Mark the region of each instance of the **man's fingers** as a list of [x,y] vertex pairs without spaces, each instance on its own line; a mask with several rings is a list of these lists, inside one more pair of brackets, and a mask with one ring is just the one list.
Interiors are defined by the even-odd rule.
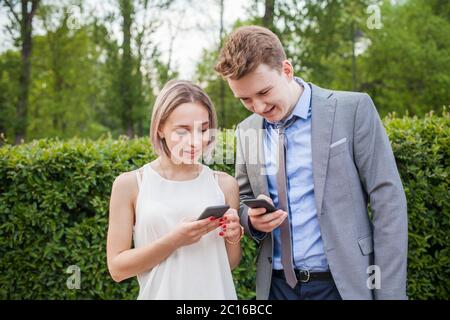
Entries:
[[267,201],[273,205],[274,205],[273,202],[271,198],[263,194],[261,194],[256,198],[258,199],[262,199]]
[[283,213],[281,216],[269,222],[268,225],[271,229],[273,229],[277,227],[282,224],[282,222],[286,219],[287,215],[288,214]]
[[271,213],[258,217],[260,223],[268,223],[272,222],[272,221],[284,216],[288,214],[287,213],[281,210],[277,210],[277,211]]
[[281,210],[278,210],[274,212],[261,217],[257,217],[253,219],[252,224],[257,230],[260,230],[266,232],[270,232],[281,224],[287,216],[287,213]]
[[248,211],[248,215],[252,217],[255,217],[260,216],[266,213],[267,210],[264,208],[250,208]]

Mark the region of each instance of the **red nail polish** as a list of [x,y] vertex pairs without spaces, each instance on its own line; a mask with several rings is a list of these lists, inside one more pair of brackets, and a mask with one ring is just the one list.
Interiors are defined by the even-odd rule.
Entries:
[[215,217],[210,217],[209,219],[210,221],[214,221],[215,219]]
[[224,232],[220,232],[219,235],[222,236],[224,235]]

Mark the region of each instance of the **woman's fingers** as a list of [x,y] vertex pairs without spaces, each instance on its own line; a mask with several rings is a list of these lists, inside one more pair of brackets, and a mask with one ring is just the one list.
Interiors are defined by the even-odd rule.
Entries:
[[241,233],[241,228],[239,216],[237,214],[236,210],[232,209],[235,211],[228,212],[225,217],[224,215],[224,220],[221,226],[221,232],[218,234],[226,238],[235,239],[239,237]]
[[231,225],[226,225],[224,226],[219,234],[220,235],[226,238],[230,238],[235,239],[239,237],[241,233],[241,230],[240,225],[235,225],[229,224]]
[[233,208],[229,208],[226,213],[223,215],[222,219],[230,221],[239,221],[239,217],[237,213],[237,210]]
[[226,237],[237,237],[237,235],[240,235],[240,224],[239,217],[236,210],[231,208],[220,218],[216,218],[212,217],[204,219],[197,221],[188,222],[192,237],[202,236],[220,227],[221,229],[219,235]]
[[210,220],[199,232],[203,234],[203,235],[208,233],[215,229],[216,229],[220,226],[220,222],[219,219],[210,219]]
[[218,219],[210,218],[200,220],[196,221],[191,221],[183,220],[182,228],[180,232],[184,233],[187,237],[191,239],[194,243],[198,241],[202,236],[211,231],[219,227],[219,223]]
[[204,230],[208,228],[209,226],[218,224],[217,221],[217,219],[213,217],[208,217],[210,218],[207,218],[193,222],[192,228],[195,230]]

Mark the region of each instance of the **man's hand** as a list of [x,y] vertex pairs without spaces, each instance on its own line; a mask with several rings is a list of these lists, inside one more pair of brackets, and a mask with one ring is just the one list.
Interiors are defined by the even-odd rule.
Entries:
[[[287,216],[287,212],[280,210],[275,211],[271,213],[266,213],[266,208],[249,208],[248,212],[248,216],[251,224],[254,229],[259,231],[266,232],[266,233],[270,232],[279,226],[284,220]],[[259,199],[263,199],[269,202],[273,205],[273,201],[268,197],[262,194],[257,197]]]

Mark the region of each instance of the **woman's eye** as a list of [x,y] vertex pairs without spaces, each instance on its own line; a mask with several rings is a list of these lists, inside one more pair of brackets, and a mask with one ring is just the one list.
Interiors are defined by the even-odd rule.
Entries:
[[175,132],[179,135],[183,135],[187,134],[187,131],[185,130],[178,130]]

